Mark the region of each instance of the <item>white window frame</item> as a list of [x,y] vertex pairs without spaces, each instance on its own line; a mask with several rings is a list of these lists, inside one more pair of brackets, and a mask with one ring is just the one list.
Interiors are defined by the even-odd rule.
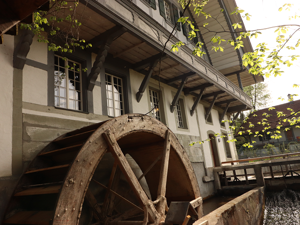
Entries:
[[[175,109],[175,113],[177,128],[182,129],[188,129],[187,124],[186,115],[184,110],[185,110],[184,104],[184,100],[181,98],[179,98]],[[181,117],[181,122],[179,118]],[[180,116],[179,114],[180,112]]]
[[[172,23],[173,18],[172,20],[173,17],[172,6],[170,2],[166,0],[164,0],[164,2],[165,16],[166,20],[172,24],[173,22]],[[170,18],[169,19],[167,15],[169,15]],[[170,11],[167,11],[167,7],[169,10]]]
[[[225,133],[221,133],[223,134],[221,135],[226,137],[223,137],[223,141],[224,147],[226,158],[231,159],[232,159],[232,154],[230,144],[230,143],[226,141],[229,140],[228,135]],[[228,143],[228,149],[229,147],[228,151],[230,151],[228,153],[230,153],[230,157],[227,156],[227,149],[226,146]]]
[[[148,94],[149,92],[149,96],[148,100],[149,104],[150,111],[151,109],[150,115],[154,118],[155,118],[160,121],[164,123],[163,107],[162,100],[163,102],[162,98],[161,91],[154,88],[149,87]],[[154,97],[157,99],[157,103],[153,103],[153,93],[157,93],[157,97]],[[155,104],[157,104],[157,106],[154,110]],[[158,113],[159,117],[159,118],[156,116]],[[158,111],[157,109],[158,107]]]
[[[107,115],[111,117],[114,117],[119,116],[124,114],[124,90],[123,79],[117,76],[107,73],[105,73],[105,81],[106,91],[107,109]],[[117,84],[116,85],[121,87],[121,94],[117,89],[117,92],[114,92],[112,94],[112,98],[109,98],[109,93],[107,93],[111,90],[108,90],[108,83],[107,76],[110,76],[111,78],[111,86],[115,88],[114,78],[117,78],[115,79],[120,80],[121,85]],[[116,100],[115,95],[117,93],[122,96],[122,102],[119,98],[119,100]],[[116,102],[119,102],[122,107],[118,108],[116,106]],[[121,111],[120,112],[120,115],[116,115],[117,110]],[[109,101],[110,100],[112,100],[112,107],[110,106]],[[113,109],[113,115],[111,114],[109,109]],[[112,90],[111,91],[112,93]]]
[[[82,88],[82,74],[81,63],[80,63],[58,55],[53,56],[58,58],[58,64],[55,64],[55,59],[54,62],[54,101],[55,107],[68,109],[78,111],[83,111],[83,107]],[[70,84],[69,71],[73,71],[74,73],[74,80],[75,84],[79,83],[80,88],[79,92],[80,98],[81,99],[71,98],[71,93],[75,91],[76,93],[76,85],[74,89],[70,89]],[[61,82],[58,86],[56,82],[60,82],[55,80],[55,78],[60,76],[64,76],[63,79],[65,79],[65,87],[61,85]],[[69,63],[69,62],[74,63],[79,65],[79,67],[77,71],[76,68],[65,66],[70,64]],[[62,97],[60,93],[61,93],[61,89],[66,89],[65,97]],[[65,99],[66,101],[66,107],[62,106],[60,98],[61,99]],[[75,81],[76,72],[77,73],[79,73],[79,82]],[[59,75],[59,69],[62,68],[66,71],[64,72]],[[74,107],[75,108],[71,108],[70,103],[71,101],[75,102]],[[60,59],[64,61],[64,66],[60,65]],[[56,91],[57,86],[58,87],[58,91],[56,93]],[[79,105],[75,103],[79,101]],[[58,70],[55,70],[57,66]],[[76,105],[78,106],[77,110]],[[56,76],[56,72],[58,72],[57,74]]]

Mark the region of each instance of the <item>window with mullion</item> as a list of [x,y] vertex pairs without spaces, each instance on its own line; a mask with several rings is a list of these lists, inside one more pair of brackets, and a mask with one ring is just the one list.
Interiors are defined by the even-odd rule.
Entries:
[[187,129],[186,116],[185,118],[184,106],[183,99],[180,98],[178,101],[176,108],[176,113],[175,113],[177,125],[178,128]]
[[55,55],[54,76],[55,92],[54,90],[55,98],[55,106],[57,107],[70,109],[75,110],[82,110],[82,89],[81,85],[82,81],[81,72],[81,64],[71,60]]
[[159,92],[151,89],[149,89],[150,105],[152,111],[151,112],[151,116],[161,121],[160,111],[159,96]]
[[124,114],[124,107],[123,84],[122,79],[118,77],[109,74],[105,74],[106,85],[107,109],[108,116],[116,117]]

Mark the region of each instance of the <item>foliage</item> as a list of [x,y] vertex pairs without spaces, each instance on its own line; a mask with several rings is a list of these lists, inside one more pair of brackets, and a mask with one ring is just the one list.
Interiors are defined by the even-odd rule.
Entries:
[[244,87],[244,91],[252,100],[252,104],[254,111],[255,109],[257,110],[265,107],[269,102],[270,104],[271,97],[268,90],[268,85],[265,83],[257,83],[255,84],[250,86]]

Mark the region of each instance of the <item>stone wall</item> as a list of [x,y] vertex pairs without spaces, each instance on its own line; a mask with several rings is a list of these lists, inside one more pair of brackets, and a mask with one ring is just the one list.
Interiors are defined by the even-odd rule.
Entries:
[[264,191],[264,187],[258,187],[236,198],[222,206],[195,222],[193,225],[257,225],[262,223],[263,217],[263,212],[265,201]]

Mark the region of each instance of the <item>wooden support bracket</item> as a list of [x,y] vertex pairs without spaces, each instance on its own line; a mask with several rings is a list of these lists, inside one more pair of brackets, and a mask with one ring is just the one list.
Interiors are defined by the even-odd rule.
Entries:
[[171,112],[173,113],[175,109],[176,105],[177,106],[180,94],[182,91],[184,86],[187,79],[187,77],[183,77],[185,78],[182,78],[182,81],[178,90],[177,89],[177,93],[175,95],[170,107]]
[[207,112],[206,111],[205,120],[207,120],[215,103],[219,94],[215,94],[212,102],[211,103],[211,104]]
[[228,109],[231,102],[228,102],[226,107],[223,112],[220,118],[220,123],[223,121]]
[[204,92],[206,88],[205,86],[203,89],[201,89],[200,93],[197,97],[193,105],[191,111],[190,109],[190,114],[192,117],[194,113],[197,106],[201,99]]
[[159,60],[160,59],[155,59],[151,64],[149,70],[148,69],[148,74],[146,75],[145,76],[140,86],[139,90],[136,94],[136,99],[138,103],[141,99],[146,88],[147,87],[153,72]]

